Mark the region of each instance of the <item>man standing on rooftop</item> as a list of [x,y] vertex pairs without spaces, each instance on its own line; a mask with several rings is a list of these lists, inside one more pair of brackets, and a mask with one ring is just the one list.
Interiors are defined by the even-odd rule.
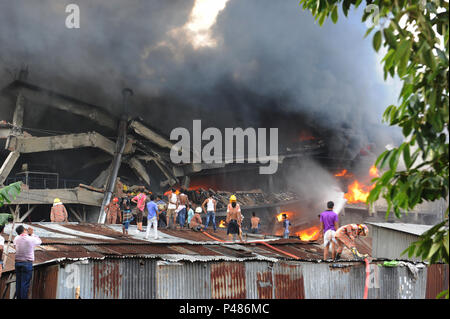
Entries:
[[67,211],[65,207],[59,198],[54,198],[54,203],[51,209],[50,220],[52,222],[60,223],[63,222],[68,222],[68,215]]
[[158,221],[158,216],[159,214],[158,207],[154,200],[155,200],[155,195],[151,193],[150,197],[150,201],[146,204],[148,212],[147,221],[147,229],[145,239],[148,239],[150,232],[150,228],[153,227],[153,239],[158,239],[157,227]]
[[30,226],[27,230],[21,224],[16,229],[17,236],[15,238],[13,242],[16,251],[15,256],[16,285],[16,293],[17,299],[28,299],[28,292],[32,276],[33,269],[34,253],[34,248],[42,243],[39,237],[33,234],[33,230]]
[[335,232],[339,227],[338,223],[339,219],[338,218],[338,214],[333,211],[334,206],[334,202],[330,201],[327,204],[327,210],[320,214],[320,230],[324,237],[324,251],[323,256],[324,260],[327,260],[330,246],[331,244],[332,254],[332,259],[335,259],[336,249],[336,245]]

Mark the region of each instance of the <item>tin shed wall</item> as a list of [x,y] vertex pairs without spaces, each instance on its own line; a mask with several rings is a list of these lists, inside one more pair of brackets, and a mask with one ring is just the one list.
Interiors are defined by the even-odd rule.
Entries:
[[[281,261],[276,263],[255,261],[239,262],[175,262],[167,262],[148,259],[118,259],[114,260],[101,260],[85,264],[80,262],[59,267],[58,278],[58,291],[57,298],[75,298],[75,288],[80,285],[80,297],[84,299],[103,298],[118,298],[143,299],[159,298],[188,299],[241,298],[246,299],[287,298],[294,299],[303,298],[326,299],[362,299],[365,285],[365,267],[363,263],[317,263],[290,261]],[[370,264],[369,299],[424,299],[427,286],[427,268],[418,269],[418,278],[415,280],[408,267],[384,267]],[[111,287],[114,282],[119,287]],[[79,278],[77,283],[75,278]]]
[[427,278],[426,299],[435,299],[443,290],[448,290],[449,286],[449,264],[433,264],[428,267],[427,272]]
[[83,261],[64,265],[60,265],[58,276],[58,298],[63,299],[71,299],[75,298],[76,287],[80,287],[80,297],[83,299],[151,299],[156,297],[155,261],[148,259],[107,259],[109,260],[88,261]]
[[372,232],[373,236],[372,245],[372,257],[376,258],[385,259],[419,261],[421,259],[416,257],[408,258],[408,254],[402,255],[401,254],[404,250],[409,247],[411,243],[418,240],[418,236],[398,231],[376,226],[372,226]]
[[210,263],[193,263],[189,262],[185,263],[158,261],[156,268],[157,288],[156,299],[211,299]]
[[274,264],[267,262],[246,262],[245,266],[246,278],[246,283],[247,299],[272,299],[274,295],[273,274],[272,269]]
[[304,280],[302,270],[303,265],[297,262],[278,262],[274,264],[273,271],[274,293],[274,299],[305,299]]
[[245,299],[247,294],[246,291],[246,279],[245,262],[215,262],[211,264],[211,272],[210,276],[211,284],[211,299]]
[[365,278],[365,267],[361,264],[347,264],[341,263],[335,264],[323,263],[319,264],[313,263],[303,263],[302,266],[305,294],[305,298],[310,299],[362,299],[364,290]]

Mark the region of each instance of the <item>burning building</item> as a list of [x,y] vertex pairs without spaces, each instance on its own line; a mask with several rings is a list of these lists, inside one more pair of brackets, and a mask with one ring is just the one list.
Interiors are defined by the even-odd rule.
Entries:
[[[74,228],[93,227],[96,232],[109,231],[92,225],[102,220],[101,209],[115,190],[117,176],[126,185],[137,190],[144,187],[155,193],[165,193],[170,186],[184,187],[193,203],[200,204],[210,193],[218,201],[217,222],[222,225],[230,195],[235,194],[243,209],[244,229],[248,228],[252,211],[261,218],[261,235],[282,235],[280,214],[286,213],[292,222],[291,235],[302,240],[281,249],[301,259],[316,260],[320,254],[319,215],[328,200],[334,200],[339,211],[341,224],[384,221],[387,205],[381,200],[370,208],[364,203],[372,186],[370,168],[378,154],[396,133],[377,124],[385,105],[391,104],[398,94],[381,90],[370,44],[363,42],[364,29],[356,29],[354,23],[339,23],[331,34],[317,28],[309,15],[301,16],[297,0],[277,2],[268,0],[216,1],[209,7],[202,1],[131,0],[98,2],[79,0],[83,23],[79,30],[64,28],[64,6],[57,0],[29,1],[17,0],[0,3],[0,127],[0,186],[22,180],[23,190],[3,211],[18,209],[17,222],[42,223],[45,231],[54,198],[59,197],[68,209],[71,222],[79,222]],[[350,266],[337,270],[327,265],[292,263],[296,259],[277,264],[264,244],[255,244],[253,252],[215,245],[211,249],[181,244],[168,247],[137,242],[94,241],[90,235],[82,238],[65,237],[59,242],[49,241],[41,253],[41,265],[51,262],[53,268],[40,270],[38,276],[62,279],[65,275],[60,258],[78,262],[92,281],[86,284],[83,297],[111,296],[99,282],[112,282],[118,290],[132,270],[140,269],[153,279],[172,273],[197,272],[212,278],[213,288],[203,291],[203,297],[227,297],[229,292],[214,288],[214,284],[235,274],[241,287],[248,270],[250,289],[236,293],[237,297],[319,296],[313,282],[318,270],[330,278],[335,271],[359,287],[362,283],[347,276]],[[278,169],[275,174],[261,175],[259,163],[199,163],[175,164],[169,154],[176,146],[169,133],[176,127],[189,127],[197,118],[207,126],[224,130],[230,127],[279,128]],[[435,213],[444,210],[425,203],[406,217],[406,221],[431,224],[441,217]],[[152,285],[143,297],[176,296],[176,292]],[[61,282],[52,281],[52,297],[72,296],[73,290],[56,289]],[[125,291],[113,290],[112,296],[135,296],[123,287]],[[354,277],[361,277],[364,270],[355,266]],[[45,292],[36,284],[36,297]],[[78,247],[86,238],[90,238],[86,247]],[[383,291],[382,296],[391,296],[389,289]],[[244,266],[226,260],[247,262]],[[202,262],[222,261],[211,266]],[[321,296],[333,297],[333,290]],[[126,261],[110,260],[126,256]],[[110,268],[117,277],[107,275]],[[283,287],[299,288],[286,291]],[[289,277],[287,287],[283,279]]]

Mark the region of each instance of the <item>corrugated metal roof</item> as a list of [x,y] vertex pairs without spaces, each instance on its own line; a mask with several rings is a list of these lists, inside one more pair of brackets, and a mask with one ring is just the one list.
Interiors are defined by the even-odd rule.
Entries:
[[403,232],[416,235],[419,236],[433,227],[434,226],[418,224],[395,223],[394,223],[366,223],[374,226],[386,228]]
[[[316,242],[303,242],[298,239],[258,238],[249,237],[243,242],[230,242],[225,229],[218,229],[217,232],[207,231],[213,237],[209,237],[201,232],[195,232],[188,230],[158,230],[158,234],[161,238],[157,240],[144,240],[145,232],[138,232],[135,225],[130,225],[129,235],[123,235],[121,225],[110,225],[79,223],[58,224],[54,223],[34,223],[23,225],[30,226],[34,229],[34,233],[42,239],[43,244],[35,249],[35,265],[47,263],[88,259],[123,258],[145,258],[175,261],[237,261],[254,260],[276,262],[280,260],[292,260],[294,255],[299,260],[316,261],[322,259],[323,251],[320,240]],[[10,248],[9,259],[4,269],[5,273],[14,269],[14,249]],[[11,225],[7,225],[4,236],[6,240],[11,230]],[[343,258],[351,258],[350,254],[343,254]],[[261,244],[261,240],[267,242],[270,246]]]

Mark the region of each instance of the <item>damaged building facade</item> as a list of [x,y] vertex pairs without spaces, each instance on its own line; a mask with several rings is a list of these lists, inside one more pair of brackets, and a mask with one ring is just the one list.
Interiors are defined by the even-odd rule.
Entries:
[[[1,208],[7,212],[14,210],[12,205],[20,205],[17,222],[48,221],[50,208],[54,198],[60,198],[68,209],[71,222],[104,222],[100,212],[102,207],[109,202],[117,184],[116,177],[120,178],[123,184],[149,189],[155,193],[164,193],[172,185],[185,187],[191,200],[200,205],[210,191],[219,202],[217,216],[224,218],[228,196],[233,193],[237,195],[248,221],[253,210],[270,224],[282,211],[297,211],[300,202],[310,211],[317,209],[304,204],[309,198],[302,197],[286,187],[285,181],[292,167],[296,167],[304,158],[327,158],[327,146],[324,139],[306,134],[303,129],[296,143],[282,146],[278,154],[279,168],[277,174],[261,175],[257,173],[259,164],[241,163],[207,164],[203,163],[173,164],[170,158],[170,152],[175,143],[158,130],[146,124],[142,119],[130,116],[129,107],[133,99],[131,90],[124,89],[121,96],[119,116],[111,113],[106,106],[98,106],[27,82],[27,70],[22,70],[17,79],[1,90],[2,101],[7,107],[0,120],[0,146],[1,150],[0,185],[7,185],[18,180],[23,182],[22,191],[9,207]],[[365,204],[347,205],[341,213],[348,222],[380,221],[384,219],[385,208],[383,203],[370,210]],[[410,218],[412,222],[431,224],[435,222],[434,208],[416,211]],[[308,213],[308,218],[296,224],[301,228],[317,224],[317,220]],[[338,166],[331,169],[336,170],[349,165],[349,161],[341,158]],[[266,232],[273,232],[274,228],[268,228]],[[329,158],[329,162],[336,163],[335,159]]]

